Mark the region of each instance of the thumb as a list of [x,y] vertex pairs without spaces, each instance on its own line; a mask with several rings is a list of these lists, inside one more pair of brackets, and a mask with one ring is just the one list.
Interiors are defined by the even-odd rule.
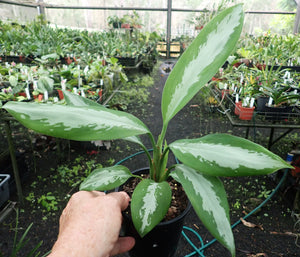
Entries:
[[109,256],[113,256],[122,253],[126,252],[132,249],[135,244],[135,239],[132,237],[119,237],[119,238],[116,244],[115,245],[114,249],[111,251],[111,255]]

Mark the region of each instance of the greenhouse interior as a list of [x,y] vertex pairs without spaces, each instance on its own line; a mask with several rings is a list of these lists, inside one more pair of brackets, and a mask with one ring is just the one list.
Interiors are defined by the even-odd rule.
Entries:
[[180,0],[84,0],[57,1],[53,0],[0,0],[0,257],[65,256],[171,257],[210,256],[285,257],[300,256],[300,27],[300,0]]

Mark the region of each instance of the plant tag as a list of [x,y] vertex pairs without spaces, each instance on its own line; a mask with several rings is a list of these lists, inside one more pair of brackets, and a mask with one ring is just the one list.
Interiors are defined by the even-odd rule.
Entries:
[[255,98],[251,98],[250,103],[250,107],[251,109],[254,105]]
[[241,73],[240,83],[242,84],[244,79],[243,73],[242,75]]
[[244,104],[244,106],[249,106],[250,98],[248,95],[245,99]]
[[48,91],[46,89],[44,92],[44,98],[46,102],[48,99]]
[[228,86],[228,84],[226,82],[224,85],[224,89],[226,90]]
[[77,94],[78,92],[77,88],[75,86],[73,89],[74,94]]
[[29,89],[27,86],[25,89],[26,96],[29,101],[31,99]]
[[53,97],[53,102],[56,103],[58,102],[58,97]]
[[235,98],[235,102],[238,103],[239,101],[239,94],[236,94]]
[[268,102],[268,106],[271,106],[273,102],[273,98],[271,97],[270,97]]
[[85,97],[85,94],[83,89],[81,89],[81,96],[84,97]]
[[33,83],[33,90],[37,90],[38,89],[38,85],[36,80],[34,80]]
[[62,90],[66,90],[66,81],[67,80],[63,79],[61,81],[61,86]]
[[89,66],[87,65],[84,69],[84,73],[86,76],[89,69]]
[[100,79],[100,86],[103,86],[103,79]]

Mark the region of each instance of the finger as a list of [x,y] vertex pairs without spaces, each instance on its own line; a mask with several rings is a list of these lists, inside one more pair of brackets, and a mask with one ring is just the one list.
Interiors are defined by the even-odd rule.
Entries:
[[116,244],[115,245],[114,249],[112,250],[111,255],[112,256],[126,252],[130,250],[134,247],[135,243],[135,239],[132,237],[119,237],[119,238]]
[[108,194],[108,196],[115,198],[118,202],[120,206],[122,211],[126,209],[128,206],[130,199],[130,198],[126,192],[115,192]]

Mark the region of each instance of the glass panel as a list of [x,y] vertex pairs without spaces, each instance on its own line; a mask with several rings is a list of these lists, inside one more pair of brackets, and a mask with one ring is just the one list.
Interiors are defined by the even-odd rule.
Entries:
[[[116,11],[104,10],[86,10],[52,9],[46,9],[46,15],[47,19],[50,23],[55,24],[61,26],[91,29],[103,30],[111,28],[108,24],[108,18],[111,16],[116,15],[120,18],[127,14],[132,15],[134,11],[124,11],[120,10]],[[137,11],[136,13],[139,15],[142,26],[141,29],[143,31],[151,31],[164,32],[166,29],[166,17],[167,13],[159,11]]]
[[50,4],[58,5],[71,6],[89,6],[116,7],[136,7],[155,8],[166,8],[167,6],[167,0],[67,0],[63,1],[57,0],[44,0],[45,3]]
[[0,6],[1,20],[4,21],[5,20],[18,21],[22,23],[34,20],[34,19],[37,14],[37,10],[36,8],[17,6],[18,5],[4,4],[0,4]]

